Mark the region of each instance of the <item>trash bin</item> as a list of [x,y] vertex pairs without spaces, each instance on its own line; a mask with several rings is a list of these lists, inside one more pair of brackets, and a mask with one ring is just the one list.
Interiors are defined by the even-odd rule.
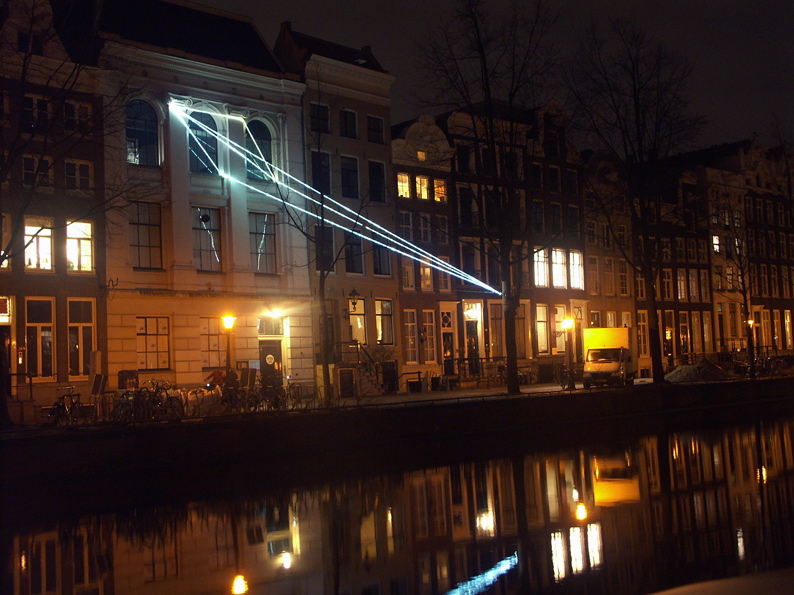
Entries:
[[422,392],[422,380],[411,380],[407,382],[409,393],[418,393]]

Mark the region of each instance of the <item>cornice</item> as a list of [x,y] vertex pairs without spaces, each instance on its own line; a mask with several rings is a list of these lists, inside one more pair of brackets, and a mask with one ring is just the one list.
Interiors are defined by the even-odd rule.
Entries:
[[160,77],[162,81],[170,82],[173,76],[206,78],[237,87],[243,87],[259,92],[269,92],[282,93],[301,98],[307,85],[288,76],[284,78],[268,75],[263,72],[253,72],[241,66],[239,70],[228,67],[163,53],[113,42],[111,46],[119,51],[107,51],[106,56],[111,59],[120,61],[136,69],[148,70],[155,69],[170,76]]

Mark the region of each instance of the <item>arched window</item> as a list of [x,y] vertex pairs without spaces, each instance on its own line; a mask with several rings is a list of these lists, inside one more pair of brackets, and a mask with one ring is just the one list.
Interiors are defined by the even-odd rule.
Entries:
[[190,134],[189,139],[189,148],[190,172],[196,173],[217,175],[218,151],[217,138],[214,132],[218,132],[215,120],[207,113],[192,113],[189,125]]
[[133,100],[128,103],[126,110],[126,133],[127,163],[146,166],[159,166],[158,143],[158,119],[154,108],[148,103],[142,100]]
[[268,169],[263,162],[272,163],[272,137],[269,129],[263,121],[255,120],[248,123],[246,127],[245,142],[247,153],[247,178],[250,180],[263,181],[267,179]]

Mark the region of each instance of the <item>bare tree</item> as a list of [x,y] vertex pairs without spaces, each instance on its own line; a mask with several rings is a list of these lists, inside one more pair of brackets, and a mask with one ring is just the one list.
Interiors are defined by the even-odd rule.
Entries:
[[587,31],[580,46],[564,70],[564,81],[574,112],[574,121],[592,140],[597,141],[620,166],[631,223],[632,242],[631,263],[643,279],[647,303],[649,344],[654,382],[664,381],[659,321],[656,304],[657,277],[661,266],[664,240],[658,232],[658,225],[670,219],[671,214],[663,199],[665,173],[662,159],[688,147],[696,140],[705,122],[701,117],[690,115],[687,88],[692,69],[683,58],[661,43],[657,43],[635,25],[619,20],[610,20],[604,34],[594,22]]
[[482,261],[489,257],[498,263],[504,322],[507,390],[512,393],[519,392],[516,333],[516,315],[519,305],[521,285],[515,275],[526,259],[532,229],[526,218],[515,215],[528,212],[524,203],[526,184],[520,172],[519,159],[532,151],[535,132],[533,110],[552,72],[553,52],[548,38],[555,21],[541,1],[531,3],[513,2],[505,15],[497,16],[494,7],[485,0],[460,0],[456,5],[451,19],[441,28],[435,28],[420,52],[425,104],[453,112],[449,133],[464,139],[474,155],[476,171],[482,174],[472,184],[472,195],[479,217],[473,222],[477,236],[471,243]]
[[[2,235],[0,242],[0,267],[9,267],[13,261],[20,265],[8,273],[17,279],[27,267],[53,269],[51,239],[56,230],[83,222],[92,224],[92,241],[107,232],[104,214],[148,193],[151,189],[106,175],[105,152],[117,150],[106,141],[119,134],[125,125],[124,92],[110,95],[105,91],[104,72],[83,60],[96,32],[86,27],[85,19],[70,10],[71,2],[52,3],[42,0],[19,0],[4,5],[0,10],[7,11],[0,32],[0,68],[2,83],[0,110],[4,125],[0,129],[0,212]],[[7,399],[10,387],[8,345],[0,366],[0,416],[8,423]],[[76,37],[62,34],[75,28],[81,31],[79,44],[64,42]],[[81,265],[71,262],[66,266],[97,266],[96,260]]]

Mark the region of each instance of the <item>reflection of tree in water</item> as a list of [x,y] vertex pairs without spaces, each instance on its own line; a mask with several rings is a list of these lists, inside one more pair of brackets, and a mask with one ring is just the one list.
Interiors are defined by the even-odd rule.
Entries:
[[178,534],[187,528],[189,520],[189,511],[186,503],[169,506],[161,506],[150,508],[137,508],[116,513],[116,532],[119,539],[125,540],[131,544],[141,546],[162,545],[173,542]]

